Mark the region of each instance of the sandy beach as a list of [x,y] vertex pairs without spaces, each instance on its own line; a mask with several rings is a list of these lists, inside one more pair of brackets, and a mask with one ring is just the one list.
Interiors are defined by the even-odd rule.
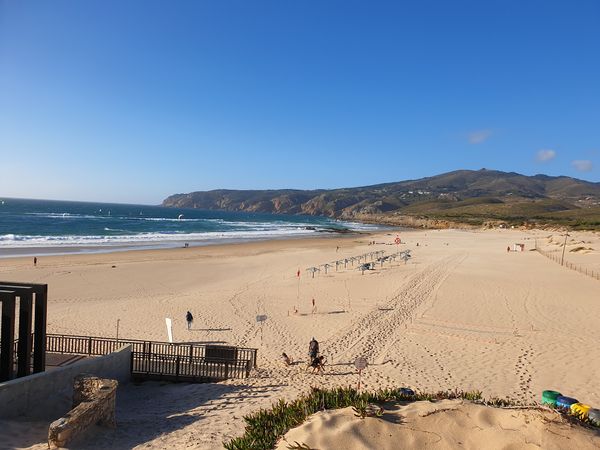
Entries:
[[[546,252],[562,251],[563,234],[551,231],[499,230],[401,231],[402,245],[394,245],[395,232],[320,239],[300,239],[180,249],[40,257],[36,268],[29,257],[0,260],[1,280],[49,283],[48,332],[115,337],[118,319],[120,337],[166,341],[165,316],[173,319],[175,341],[224,343],[259,348],[258,368],[248,379],[201,385],[148,383],[124,386],[118,394],[117,430],[98,429],[79,448],[220,448],[223,441],[243,433],[243,416],[283,398],[292,399],[314,386],[356,385],[358,378],[352,363],[357,356],[366,356],[370,366],[362,373],[364,389],[405,386],[421,390],[462,389],[483,391],[484,396],[510,397],[525,402],[537,401],[543,389],[553,389],[600,407],[596,373],[600,367],[600,340],[596,332],[600,310],[600,281],[559,264],[533,250],[535,243]],[[387,263],[362,275],[356,264],[311,275],[306,268],[378,250],[389,253],[411,249],[412,260]],[[564,260],[600,272],[600,233],[570,232]],[[48,424],[26,424],[4,423],[6,430],[29,430],[26,434],[14,432],[7,448],[42,448]],[[324,375],[313,375],[305,370],[309,339],[315,336],[328,363]],[[284,351],[299,363],[286,368],[279,358]],[[185,314],[188,309],[195,315],[192,331],[186,329]],[[523,252],[506,252],[516,243],[526,244]],[[258,314],[268,315],[261,329],[255,321]]]

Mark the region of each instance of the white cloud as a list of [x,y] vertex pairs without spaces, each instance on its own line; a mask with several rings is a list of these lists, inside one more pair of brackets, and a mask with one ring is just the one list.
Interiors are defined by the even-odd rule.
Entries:
[[480,130],[472,132],[467,135],[468,140],[470,144],[480,144],[484,142],[492,135],[492,131],[488,129],[484,129],[486,130]]
[[556,154],[555,150],[549,149],[542,149],[537,152],[537,156],[536,157],[537,161],[542,162],[550,161],[551,160],[555,158]]
[[588,160],[575,160],[571,162],[571,164],[577,171],[584,172],[588,172],[592,170],[593,166],[592,161]]

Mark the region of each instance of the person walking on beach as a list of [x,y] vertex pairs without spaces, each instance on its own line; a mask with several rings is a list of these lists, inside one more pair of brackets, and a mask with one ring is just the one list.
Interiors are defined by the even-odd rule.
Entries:
[[312,298],[312,314],[315,314],[316,312],[316,307],[315,300],[316,299]]
[[187,325],[187,329],[190,330],[193,323],[193,316],[191,312],[189,311],[187,311],[186,317]]
[[34,257],[33,259],[34,267],[37,266],[37,257]]
[[311,340],[309,343],[309,350],[308,352],[310,359],[311,362],[318,357],[319,351],[319,344],[313,336]]

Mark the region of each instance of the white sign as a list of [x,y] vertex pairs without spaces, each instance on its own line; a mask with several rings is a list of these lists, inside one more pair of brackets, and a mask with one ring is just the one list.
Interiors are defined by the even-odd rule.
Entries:
[[172,323],[172,320],[169,318],[165,318],[166,324],[167,329],[168,339],[170,343],[173,343]]
[[257,315],[256,318],[256,322],[263,322],[267,320],[267,315]]
[[361,384],[361,380],[362,370],[366,368],[368,365],[366,358],[362,357],[357,357],[354,363],[355,366],[358,371],[359,377],[358,386],[358,390],[360,390]]
[[359,357],[355,360],[354,364],[357,370],[361,371],[367,367],[368,365],[367,359],[363,357]]

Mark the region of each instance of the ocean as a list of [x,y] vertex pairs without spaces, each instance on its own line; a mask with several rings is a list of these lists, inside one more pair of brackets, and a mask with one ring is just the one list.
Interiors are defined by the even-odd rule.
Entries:
[[179,247],[186,243],[190,246],[308,236],[315,236],[344,231],[374,231],[382,228],[372,225],[344,222],[322,217],[215,211],[181,208],[166,208],[158,206],[20,199],[0,198],[0,257],[81,252],[102,252],[122,250]]

